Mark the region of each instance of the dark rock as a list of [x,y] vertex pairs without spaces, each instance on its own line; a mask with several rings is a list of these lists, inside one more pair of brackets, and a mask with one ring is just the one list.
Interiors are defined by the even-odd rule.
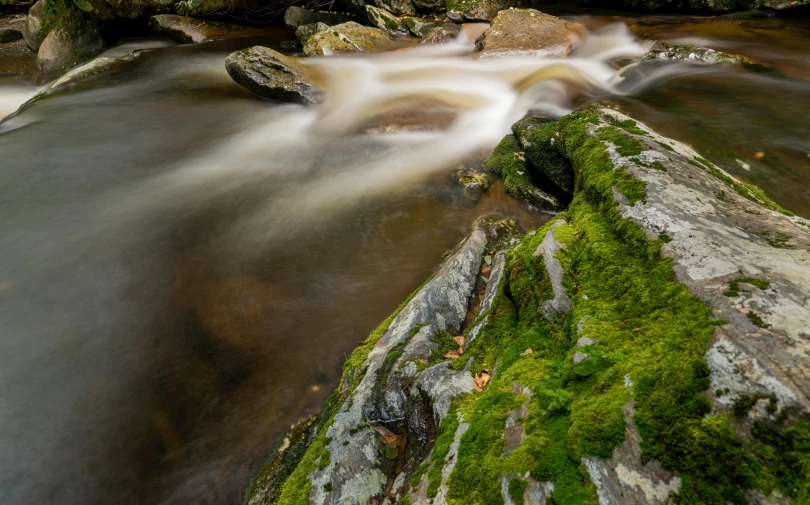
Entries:
[[291,6],[285,11],[284,18],[284,23],[291,27],[296,28],[305,25],[320,23],[324,23],[328,25],[334,25],[350,21],[351,17],[345,14],[330,12],[319,12],[310,10],[296,6]]
[[489,171],[501,176],[504,180],[504,192],[537,208],[547,210],[558,210],[562,208],[562,204],[557,198],[538,187],[532,179],[526,162],[525,155],[519,143],[513,135],[507,135],[494,150],[486,165]]
[[584,36],[584,30],[577,25],[533,9],[507,9],[498,13],[491,25],[476,42],[476,46],[481,50],[481,56],[486,57],[510,55],[529,55],[547,57],[564,57],[570,54]]
[[24,35],[20,31],[12,29],[4,29],[0,31],[0,44],[3,44],[13,42],[22,39]]
[[539,174],[541,179],[548,180],[557,193],[572,196],[574,188],[574,171],[566,159],[563,145],[561,139],[557,136],[554,124],[542,119],[529,117],[513,125],[512,130],[520,145],[529,168],[533,175]]
[[429,30],[419,43],[422,44],[439,44],[446,43],[458,36],[461,29],[458,25],[447,23]]
[[375,28],[363,26],[355,22],[346,22],[317,33],[308,40],[304,47],[304,53],[308,56],[322,56],[336,53],[362,51],[375,51],[387,49],[392,47],[392,40],[386,31]]
[[426,11],[436,12],[438,13],[446,11],[446,5],[445,0],[412,0],[413,4],[420,9]]
[[254,47],[233,53],[226,58],[226,68],[230,76],[238,83],[259,96],[266,98],[288,102],[311,103],[319,101],[320,92],[315,85],[313,71],[300,63],[294,58],[286,56],[266,47],[254,46]]

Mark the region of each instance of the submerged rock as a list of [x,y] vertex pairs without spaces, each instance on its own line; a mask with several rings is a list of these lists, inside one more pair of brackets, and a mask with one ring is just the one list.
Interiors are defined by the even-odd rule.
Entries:
[[313,35],[304,46],[304,53],[308,56],[324,56],[344,52],[367,51],[375,51],[384,50],[392,47],[392,40],[386,31],[375,28],[363,26],[355,22],[346,22],[329,28]]
[[231,53],[226,60],[226,68],[230,76],[238,83],[261,97],[288,102],[311,103],[319,101],[320,97],[320,92],[314,83],[315,76],[312,70],[295,59],[268,48],[259,46]]
[[149,17],[149,25],[153,32],[166,36],[182,44],[197,43],[227,38],[254,36],[266,33],[264,29],[253,26],[244,26],[193,18],[185,16],[164,14]]
[[507,9],[498,13],[491,25],[476,42],[476,46],[481,52],[481,57],[524,55],[544,57],[566,57],[576,48],[584,34],[582,28],[577,25],[533,9]]
[[755,65],[755,62],[746,57],[718,51],[708,48],[697,47],[691,44],[683,44],[668,42],[659,42],[658,47],[645,54],[644,59],[683,60],[710,64],[727,63],[731,63],[749,65]]
[[328,25],[333,25],[343,23],[351,20],[351,16],[345,14],[330,12],[324,12],[314,11],[296,6],[289,6],[285,12],[284,17],[284,23],[293,28],[297,28],[301,26],[319,23],[324,23]]
[[400,34],[403,35],[409,33],[409,29],[393,14],[383,9],[367,5],[366,10],[368,17],[370,23],[380,29],[394,35]]

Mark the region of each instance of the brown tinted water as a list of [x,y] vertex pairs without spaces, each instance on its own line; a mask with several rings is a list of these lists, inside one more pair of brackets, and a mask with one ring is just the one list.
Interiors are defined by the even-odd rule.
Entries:
[[[221,64],[229,52],[254,43],[276,46],[289,32],[276,37],[157,49],[143,54],[133,65],[89,79],[26,108],[0,136],[0,329],[0,487],[5,503],[238,503],[247,478],[293,421],[315,410],[337,382],[344,357],[412,291],[428,277],[444,251],[454,246],[477,215],[495,213],[514,216],[526,228],[536,227],[549,217],[506,197],[497,183],[478,198],[469,199],[450,177],[454,162],[427,171],[415,160],[412,177],[401,171],[414,151],[362,137],[286,138],[300,119],[300,108],[259,101],[229,79]],[[688,143],[737,176],[760,184],[775,200],[805,216],[810,216],[808,96],[807,25],[800,21],[740,21],[635,17],[627,22],[640,37],[688,40],[753,57],[778,69],[782,74],[745,69],[684,67],[663,80],[643,83],[639,93],[608,99],[662,133]],[[342,177],[369,160],[384,172],[389,163],[393,181],[358,191],[346,185],[367,180]],[[575,19],[592,28],[617,19],[603,16]],[[17,77],[1,90],[17,90],[26,82]]]

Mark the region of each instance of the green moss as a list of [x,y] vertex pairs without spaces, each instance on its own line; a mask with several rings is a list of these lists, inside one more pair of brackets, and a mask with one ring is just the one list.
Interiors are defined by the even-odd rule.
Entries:
[[627,132],[632,134],[639,135],[647,135],[646,131],[638,127],[636,122],[630,119],[625,120],[621,120],[609,114],[605,114],[603,117],[607,123],[617,127],[621,128]]
[[768,399],[769,401],[767,409],[770,412],[775,412],[778,405],[778,400],[774,394],[767,394],[760,392],[755,393],[745,393],[740,395],[735,399],[732,410],[733,414],[738,417],[745,416],[756,404],[760,399]]
[[564,149],[555,124],[539,118],[528,117],[513,125],[512,129],[515,137],[519,139],[520,144],[525,152],[525,157],[529,168],[537,172],[551,183],[558,193],[572,194],[574,190],[574,181],[573,172],[564,154]]
[[410,481],[413,488],[417,487],[423,476],[427,471],[429,467],[429,462],[425,461],[420,465],[414,473]]
[[76,6],[72,0],[47,0],[43,7],[41,25],[43,35],[47,35],[51,31],[56,28],[63,27],[67,30],[69,34],[77,34],[81,32],[89,21]]
[[540,190],[531,180],[522,149],[513,135],[506,135],[495,149],[493,153],[486,163],[487,169],[491,172],[501,176],[504,180],[504,189],[507,194],[541,208],[555,208],[559,205],[554,198]]
[[747,312],[747,317],[751,323],[758,327],[763,328],[768,328],[771,326],[764,322],[760,316],[752,311]]
[[732,281],[729,285],[729,289],[722,294],[728,297],[735,297],[739,295],[739,283],[746,283],[754,286],[760,289],[768,289],[770,285],[768,281],[756,278],[748,277],[741,277]]
[[439,428],[439,434],[435,442],[431,459],[431,467],[428,473],[428,477],[429,481],[427,493],[428,497],[435,498],[441,483],[441,476],[446,457],[448,453],[456,432],[459,423],[455,409],[451,409],[450,413],[446,416]]
[[524,505],[524,495],[525,491],[528,486],[528,482],[526,480],[518,478],[514,478],[509,481],[508,490],[509,494],[513,501],[517,505]]
[[405,496],[403,497],[397,501],[397,505],[411,505],[411,503],[409,497]]
[[629,160],[637,165],[648,168],[656,169],[657,170],[666,171],[666,169],[662,163],[658,161],[656,161],[649,163],[642,161],[639,157],[634,157]]
[[327,493],[332,491],[333,486],[331,481],[326,483],[323,486],[324,491],[327,492]]
[[657,144],[669,151],[675,151],[673,147],[672,146],[668,144],[663,142],[657,141]]

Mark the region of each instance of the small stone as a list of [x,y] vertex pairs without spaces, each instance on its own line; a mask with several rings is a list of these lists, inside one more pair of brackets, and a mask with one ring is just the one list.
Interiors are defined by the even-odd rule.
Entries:
[[320,101],[320,92],[313,83],[314,77],[312,70],[302,64],[294,58],[286,56],[266,47],[254,46],[254,47],[233,53],[226,58],[226,70],[235,81],[261,97],[289,102],[310,103]]

